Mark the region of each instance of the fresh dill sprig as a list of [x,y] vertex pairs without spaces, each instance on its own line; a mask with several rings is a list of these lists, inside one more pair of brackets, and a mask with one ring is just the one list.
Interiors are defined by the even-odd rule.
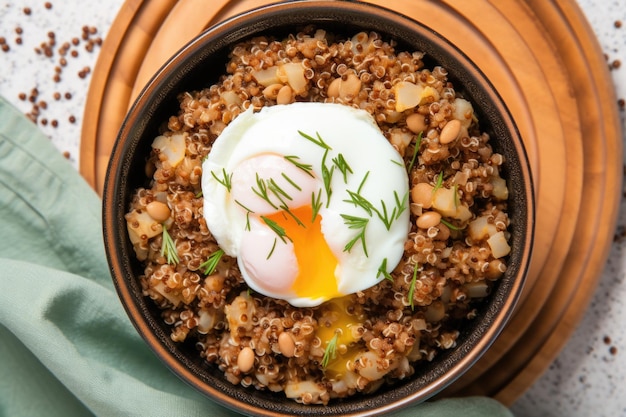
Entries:
[[266,258],[266,260],[270,258],[272,255],[276,247],[277,242],[277,238],[275,238],[272,246],[269,253],[268,254]]
[[443,219],[441,219],[440,222],[449,228],[449,229],[459,231],[459,230],[463,230],[464,228],[456,226],[449,222]]
[[290,185],[299,191],[302,191],[302,188],[295,183],[291,178],[284,173],[281,173],[281,175],[286,181],[290,183]]
[[271,191],[278,197],[280,198],[281,195],[291,201],[294,199],[288,194],[277,184],[273,178],[270,178],[267,182],[267,188]]
[[378,274],[377,272],[376,278],[377,278],[382,274],[384,278],[389,280],[393,282],[393,278],[387,271],[387,258],[384,258],[381,264],[378,269]]
[[357,194],[360,194],[363,187],[370,173],[370,171],[367,171],[362,180],[357,190]]
[[316,197],[315,192],[312,192],[311,202],[312,212],[312,220],[310,221],[314,222],[316,217],[320,210],[322,205],[321,198],[322,193],[322,189],[320,188]]
[[288,156],[284,156],[284,159],[291,163],[299,169],[303,171],[309,175],[309,176],[314,177],[314,176],[311,171],[313,170],[312,165],[308,164],[305,164],[298,162],[299,157],[294,155],[290,155]]
[[271,219],[268,218],[264,216],[261,216],[261,218],[270,229],[272,229],[283,242],[284,243],[286,243],[286,239],[290,239],[291,240],[287,235],[285,229],[283,228],[277,223]]
[[332,150],[332,149],[329,145],[325,143],[318,132],[316,132],[317,139],[303,132],[298,130],[298,133],[304,138],[312,142],[317,145],[326,150]]
[[324,351],[324,354],[321,363],[322,367],[326,368],[330,362],[332,360],[336,358],[336,354],[338,339],[338,333],[335,333],[332,339],[328,343]]
[[345,160],[343,154],[339,153],[336,158],[331,159],[335,165],[341,172],[343,176],[344,182],[345,183],[347,183],[347,176],[348,172],[352,174],[353,172],[351,168]]
[[328,153],[329,149],[326,150],[322,158],[321,167],[322,178],[327,197],[326,207],[328,207],[330,203],[331,193],[332,195],[331,182],[335,167],[333,164],[329,170],[328,166],[326,164],[326,160]]
[[407,209],[407,204],[409,196],[409,192],[408,190],[400,201],[397,191],[394,190],[394,196],[397,210],[395,220],[399,219],[400,215]]
[[211,175],[213,176],[215,180],[221,184],[230,192],[232,187],[232,172],[230,175],[226,172],[225,168],[222,168],[222,172],[223,178],[218,178],[214,171],[211,171]]
[[245,210],[246,210],[246,230],[249,231],[250,231],[251,226],[250,225],[250,221],[249,217],[250,213],[255,213],[236,199],[235,202],[237,204]]
[[440,171],[438,175],[436,179],[436,180],[432,193],[433,194],[442,187],[443,183],[443,171]]
[[203,196],[203,192],[201,189],[197,194],[196,192],[195,198],[201,198]]
[[373,211],[377,211],[371,202],[359,194],[350,190],[345,190],[351,198],[342,201],[352,203],[356,206],[358,206],[365,210],[369,216],[372,216]]
[[388,231],[389,230],[396,216],[396,212],[398,210],[394,207],[390,214],[387,209],[386,203],[381,199],[382,212],[379,210],[375,209],[375,211],[380,219],[382,221]]
[[422,137],[423,132],[420,132],[417,137],[412,158],[409,165],[408,169],[408,173],[410,174],[415,162],[416,161],[418,152],[421,145]]
[[258,196],[267,202],[273,208],[277,210],[278,210],[278,206],[277,206],[273,203],[269,197],[267,187],[267,185],[264,180],[259,177],[258,172],[256,175],[256,181],[258,189],[251,187],[252,191]]
[[[292,197],[287,193],[276,183],[274,179],[265,180],[261,179],[257,172],[256,176],[257,188],[251,187],[254,193],[265,201],[276,210],[280,209],[292,217],[299,226],[304,226],[304,224],[289,208],[284,199],[292,200]],[[269,192],[272,192],[275,197],[282,203],[279,206],[270,199]]]
[[202,263],[199,268],[203,271],[206,276],[213,274],[217,267],[225,252],[221,249],[219,249],[213,253],[208,257],[206,261]]
[[415,290],[416,285],[418,268],[418,264],[416,264],[414,270],[408,293],[408,297],[411,309],[412,310],[414,310],[414,302],[413,298]]
[[[375,213],[385,226],[387,230],[389,230],[393,222],[398,219],[402,213],[406,210],[406,204],[408,200],[408,190],[401,200],[396,190],[394,193],[394,198],[395,206],[390,213],[384,200],[381,199],[381,209],[376,208],[376,206],[357,192],[346,190],[350,198],[342,201],[355,204],[355,207],[361,207],[370,217]],[[367,177],[367,173],[366,176],[359,187],[359,191]]]
[[283,198],[284,197],[288,198],[289,200],[293,199],[283,191],[276,183],[273,179],[267,180],[267,186],[274,194],[278,199],[281,203],[278,208],[293,218],[296,223],[300,226],[305,227],[304,223],[293,213]]
[[393,159],[390,159],[390,162],[394,164],[399,166],[404,167],[404,165],[398,161]]
[[168,231],[164,223],[162,226],[162,239],[161,256],[165,256],[168,264],[175,264],[179,263],[179,258],[177,253],[177,249],[174,241]]
[[287,214],[300,226],[305,227],[304,223],[295,215],[285,203],[281,200],[282,204],[279,207],[283,212]]
[[366,244],[365,233],[367,225],[368,225],[369,219],[345,214],[341,214],[341,216],[344,220],[344,224],[345,224],[351,229],[356,229],[360,232],[351,240],[344,246],[344,251],[350,252],[354,245],[360,240],[362,244],[364,253],[367,258],[368,254]]

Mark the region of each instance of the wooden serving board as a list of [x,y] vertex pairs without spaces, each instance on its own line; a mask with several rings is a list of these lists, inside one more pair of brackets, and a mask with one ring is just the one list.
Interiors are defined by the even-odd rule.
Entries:
[[[397,0],[392,3],[395,10],[426,24],[453,42],[478,64],[502,95],[517,122],[527,148],[535,181],[537,202],[536,231],[533,257],[527,283],[518,306],[509,324],[484,357],[443,395],[490,395],[509,406],[541,375],[558,354],[584,313],[596,286],[612,241],[621,191],[622,167],[622,139],[615,98],[605,59],[592,31],[574,0],[486,0],[469,2],[462,0]],[[102,192],[109,156],[119,128],[128,109],[145,84],[161,65],[181,47],[204,29],[232,15],[273,1],[269,0],[157,1],[127,0],[121,9],[103,45],[92,79],[86,105],[80,154],[80,172],[98,193]],[[364,0],[384,6],[384,0]]]

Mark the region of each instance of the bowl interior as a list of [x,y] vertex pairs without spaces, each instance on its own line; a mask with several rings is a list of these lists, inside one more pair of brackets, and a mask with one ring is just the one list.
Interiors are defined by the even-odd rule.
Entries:
[[[152,348],[170,368],[184,380],[202,392],[231,408],[247,414],[285,415],[302,414],[330,415],[373,414],[430,398],[452,383],[484,353],[503,328],[520,293],[530,256],[533,220],[533,197],[531,177],[523,145],[511,116],[498,95],[476,66],[444,39],[424,25],[377,6],[353,2],[295,1],[261,8],[244,14],[209,29],[186,46],[163,67],[146,87],[131,109],[121,129],[111,156],[103,198],[104,233],[106,250],[113,279],[122,301],[133,323]],[[133,189],[149,184],[143,169],[152,143],[163,121],[178,111],[177,96],[180,92],[199,89],[214,84],[222,73],[232,44],[254,35],[267,34],[279,38],[311,23],[332,33],[350,36],[362,30],[379,32],[385,39],[394,39],[398,44],[395,50],[426,51],[425,66],[441,65],[447,69],[456,88],[473,103],[483,130],[491,135],[493,149],[506,157],[504,176],[510,187],[509,215],[512,220],[511,252],[508,269],[490,296],[478,306],[478,317],[464,328],[456,348],[441,354],[431,363],[420,365],[412,377],[368,395],[359,395],[332,402],[327,406],[305,406],[271,392],[263,392],[232,385],[225,380],[221,372],[203,362],[192,343],[176,344],[169,337],[169,329],[160,318],[160,311],[148,300],[143,297],[137,277],[142,271],[127,236],[124,215],[128,209]]]

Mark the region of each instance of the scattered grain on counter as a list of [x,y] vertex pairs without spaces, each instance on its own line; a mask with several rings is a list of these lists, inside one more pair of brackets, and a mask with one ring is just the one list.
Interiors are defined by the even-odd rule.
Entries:
[[618,20],[614,22],[614,27],[617,28],[621,28],[622,26],[622,21],[620,20]]
[[[95,26],[83,25],[78,33],[65,39],[60,39],[60,37],[54,30],[44,31],[44,38],[38,42],[30,43],[30,47],[38,57],[37,64],[43,74],[48,70],[51,78],[57,84],[87,79],[91,72],[91,67],[87,66],[76,72],[73,77],[65,73],[64,69],[69,66],[69,60],[79,57],[79,48],[84,47],[87,52],[94,52],[102,43],[102,38],[95,36],[99,31]],[[19,100],[32,103],[32,107],[25,112],[27,117],[36,124],[59,127],[59,118],[53,118],[43,114],[52,110],[48,103],[60,102],[64,97],[68,100],[72,97],[70,93],[62,93],[58,91],[42,92],[37,91],[37,82],[34,80],[35,85],[29,94],[28,90],[18,93]],[[25,46],[29,44],[29,39],[23,35],[28,31],[26,26],[17,21],[12,29],[16,36],[12,41],[4,36],[0,37],[0,49],[7,54],[14,47]],[[43,2],[37,7],[25,7],[21,9],[24,15],[29,16],[38,11],[49,10],[53,9],[53,2]],[[77,117],[73,115],[65,115],[70,123],[76,123]]]

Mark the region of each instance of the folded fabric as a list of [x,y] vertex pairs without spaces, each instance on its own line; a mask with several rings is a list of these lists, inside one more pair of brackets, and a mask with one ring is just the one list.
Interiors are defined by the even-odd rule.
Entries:
[[[0,416],[169,416],[229,416],[237,414],[211,401],[176,377],[150,350],[129,321],[119,300],[109,275],[101,234],[100,199],[89,186],[37,128],[4,99],[0,98],[0,278]],[[494,400],[483,396],[433,401],[403,410],[396,415],[432,417],[455,416],[511,416],[510,410]]]

